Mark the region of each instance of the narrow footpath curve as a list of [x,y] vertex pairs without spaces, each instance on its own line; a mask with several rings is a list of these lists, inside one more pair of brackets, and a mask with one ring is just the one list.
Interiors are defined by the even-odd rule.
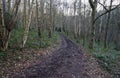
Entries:
[[60,34],[61,42],[60,48],[53,52],[53,54],[46,58],[42,63],[34,65],[35,66],[32,66],[20,71],[19,73],[16,73],[9,78],[110,78],[106,72],[102,71],[102,70],[98,64],[95,60],[93,62],[89,62],[91,58],[88,58],[83,51],[83,50],[80,49],[79,46],[78,46],[70,40],[64,36]]

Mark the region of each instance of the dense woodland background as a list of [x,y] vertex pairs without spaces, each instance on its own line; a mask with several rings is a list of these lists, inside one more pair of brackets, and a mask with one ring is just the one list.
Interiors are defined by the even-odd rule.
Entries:
[[72,40],[77,43],[84,46],[87,50],[100,60],[101,65],[105,67],[108,70],[114,72],[120,72],[120,42],[120,1],[118,0],[88,0],[86,3],[86,0],[56,0],[1,0],[0,3],[0,51],[0,55],[2,58],[6,54],[8,50],[12,49],[25,48],[30,48],[30,47],[39,49],[42,48],[52,45],[57,39],[59,39],[57,32],[61,32],[67,36]]

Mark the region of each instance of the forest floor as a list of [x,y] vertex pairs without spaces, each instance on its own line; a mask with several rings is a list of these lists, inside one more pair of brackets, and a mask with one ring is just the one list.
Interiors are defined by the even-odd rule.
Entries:
[[[26,50],[22,51],[21,56],[23,57],[19,57],[16,59],[27,58],[24,60],[20,60],[17,64],[15,61],[15,65],[10,65],[13,64],[14,61],[10,61],[7,67],[4,67],[7,65],[5,64],[2,66],[0,66],[1,67],[0,69],[4,69],[3,71],[4,75],[6,71],[8,74],[8,78],[111,78],[109,73],[108,73],[102,69],[100,65],[98,63],[96,59],[94,58],[89,54],[81,47],[80,47],[70,40],[64,36],[62,35],[60,35],[61,41],[60,45],[58,47],[54,48],[47,49],[43,51],[36,51],[32,49],[30,50]],[[25,60],[30,59],[32,60],[27,61]],[[7,76],[5,77],[3,76],[2,78],[6,78]],[[10,74],[12,73],[10,72],[14,72],[15,73]],[[12,59],[7,59],[10,60]],[[2,73],[2,71],[0,72],[1,73]],[[0,74],[1,75],[3,74]]]
[[9,78],[9,77],[12,71],[13,72],[17,72],[26,68],[34,65],[41,62],[41,60],[48,56],[49,55],[56,49],[57,49],[57,47],[60,41],[58,39],[57,43],[56,41],[54,45],[53,43],[53,45],[46,48],[42,48],[38,49],[34,48],[36,49],[30,48],[25,48],[21,50],[19,48],[17,49],[12,48],[14,49],[8,49],[10,50],[6,51],[6,55],[3,56],[5,57],[0,57],[0,78]]

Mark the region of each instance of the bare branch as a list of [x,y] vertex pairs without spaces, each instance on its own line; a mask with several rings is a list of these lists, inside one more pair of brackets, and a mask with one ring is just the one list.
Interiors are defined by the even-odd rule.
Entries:
[[108,11],[108,10],[105,5],[101,4],[103,3],[97,2],[101,5],[102,5],[105,10]]
[[97,17],[96,18],[94,21],[94,23],[102,16],[116,9],[120,6],[120,4],[117,5],[117,6],[109,10],[108,10]]

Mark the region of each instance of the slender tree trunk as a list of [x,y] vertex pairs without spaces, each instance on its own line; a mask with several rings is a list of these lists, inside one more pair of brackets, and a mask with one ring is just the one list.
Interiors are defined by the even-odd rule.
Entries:
[[[38,25],[38,34],[40,40],[41,36],[42,32],[45,27],[44,24],[45,26],[44,21],[44,4],[45,4],[44,0],[40,0],[40,25]],[[40,47],[41,45],[41,40],[38,41],[40,41]]]
[[104,46],[106,49],[108,44],[107,42],[109,41],[107,41],[108,37],[108,30],[109,28],[110,16],[112,14],[108,13],[107,21],[105,29],[105,34],[104,41],[105,39]]
[[4,46],[4,42],[5,32],[5,28],[4,21],[3,8],[2,1],[0,1],[0,50],[5,50]]
[[38,12],[38,8],[39,4],[38,6],[38,0],[36,0],[36,27],[40,28],[39,27],[39,23],[38,25],[39,21],[39,17],[38,19],[39,15]]
[[41,38],[40,40],[41,36],[41,28],[39,22],[39,11],[38,7],[39,9],[38,0],[36,0],[36,26],[38,29],[38,38],[40,46],[41,46]]
[[[98,35],[98,44],[100,45],[101,40],[102,30],[103,21],[103,17],[100,18],[100,23]],[[103,3],[104,6],[106,2],[106,0],[104,0]],[[104,11],[104,7],[102,10]],[[104,30],[103,29],[103,31],[104,31]]]
[[2,0],[3,2],[3,12],[7,11],[6,10],[6,0]]
[[91,28],[90,35],[89,48],[93,49],[94,48],[95,36],[95,21],[94,23],[96,12],[97,4],[98,0],[94,0],[93,2],[93,0],[89,0],[90,5],[92,9],[91,18]]
[[[107,48],[108,42],[107,44],[108,40],[107,42],[108,36],[108,32],[110,20],[111,12],[108,12],[107,21],[105,29],[105,33],[104,42],[104,47]],[[113,0],[111,0],[110,3],[109,11],[110,10],[111,10]]]
[[24,27],[25,27],[27,19],[26,20],[27,13],[26,15],[26,10],[27,0],[24,0],[24,12],[23,16],[24,20]]
[[75,0],[74,5],[74,37],[76,40],[77,36],[77,29],[76,20],[77,22],[76,17],[76,6],[77,0]]
[[8,8],[7,6],[8,12],[10,12],[11,8],[11,0],[8,0]]
[[[86,8],[85,10],[86,6],[85,4],[84,5],[84,18],[83,27],[84,25],[83,30],[84,32],[83,37],[83,46],[85,46],[86,36],[86,30],[84,29],[86,29],[85,25],[86,27],[85,22],[85,15],[86,17],[85,12]],[[84,1],[84,3],[85,3],[85,0]]]
[[52,20],[52,6],[53,0],[50,0],[50,12],[49,19],[50,17],[49,21],[50,19],[50,24],[48,25],[51,25],[47,28],[49,28],[49,34],[48,35],[50,39],[52,36],[52,27],[53,29]]
[[96,10],[93,9],[91,15],[92,16],[91,19],[91,36],[89,48],[93,49],[94,48],[95,36],[95,22],[94,24],[95,14]]
[[100,44],[101,36],[102,30],[103,20],[102,22],[103,18],[102,16],[101,18],[100,21],[101,19],[100,23],[98,35],[98,44]]
[[21,0],[16,0],[15,5],[16,5],[13,18],[11,20],[8,25],[10,25],[6,27],[11,27],[10,30],[6,30],[6,40],[4,44],[5,50],[8,48],[9,41],[10,39],[12,29],[13,31],[14,25],[17,19],[17,15],[19,7]]
[[53,30],[52,30],[54,34],[55,30],[55,25],[56,19],[55,21],[56,13],[56,9],[54,5],[52,6],[54,7],[53,9],[52,20]]
[[23,40],[22,48],[24,48],[25,45],[28,37],[29,30],[31,22],[32,14],[33,10],[33,6],[34,0],[33,0],[30,8],[30,12],[28,18],[28,20],[26,24],[24,33]]

